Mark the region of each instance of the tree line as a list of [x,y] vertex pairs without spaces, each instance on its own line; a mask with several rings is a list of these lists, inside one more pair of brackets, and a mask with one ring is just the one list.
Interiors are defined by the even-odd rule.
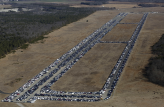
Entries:
[[145,76],[149,79],[148,80],[154,83],[164,86],[164,33],[157,43],[154,44],[151,48],[152,52],[155,56],[156,57],[152,57],[149,59],[149,63],[148,64],[143,71],[144,75]]

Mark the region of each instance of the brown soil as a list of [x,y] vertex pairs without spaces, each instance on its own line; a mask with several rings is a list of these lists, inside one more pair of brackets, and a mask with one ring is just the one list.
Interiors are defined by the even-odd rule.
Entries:
[[114,42],[123,41],[128,41],[131,37],[137,26],[137,24],[117,24],[114,28],[101,39],[101,41],[116,41]]
[[122,52],[126,45],[127,44],[117,44],[105,43],[107,44],[99,43],[101,44],[96,44],[90,51],[86,53],[86,55],[75,64],[69,71],[52,86],[51,89],[60,91],[75,92],[90,92],[99,91],[103,86],[105,82],[112,70]]

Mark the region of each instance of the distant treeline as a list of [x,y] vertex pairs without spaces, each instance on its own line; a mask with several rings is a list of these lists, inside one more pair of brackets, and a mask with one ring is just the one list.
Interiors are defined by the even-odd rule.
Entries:
[[111,1],[115,1],[128,2],[145,2],[158,3],[163,3],[164,1],[164,0],[108,0]]
[[[163,3],[164,1],[164,0],[90,0],[86,0],[87,2],[81,2],[81,4],[88,5],[97,5],[108,4],[109,2],[110,1],[114,1],[127,2],[136,2],[141,3],[139,2],[143,3],[142,2],[150,3],[148,2],[155,3]],[[156,7],[160,5],[155,4],[139,4],[140,6],[145,7]],[[89,2],[87,1],[91,1]]]
[[149,63],[145,68],[143,71],[145,76],[150,80],[148,81],[150,81],[157,84],[164,86],[164,33],[157,43],[152,46],[152,53],[157,57],[154,57],[150,58]]
[[[12,11],[4,13],[0,13],[0,58],[5,56],[5,55],[13,50],[17,49],[18,47],[27,48],[28,45],[24,44],[28,42],[32,43],[36,41],[44,38],[43,35],[47,34],[53,30],[56,29],[78,20],[87,16],[98,10],[107,9],[109,8],[76,8],[70,7],[66,5],[48,4],[11,4],[14,8],[18,7],[20,11],[21,12],[14,12]],[[22,11],[22,8],[33,9],[30,11]]]
[[[81,2],[81,4],[88,5],[98,5],[107,4],[109,0],[90,0],[86,0],[87,2]],[[89,2],[87,1],[91,1]]]
[[138,4],[138,6],[145,7],[159,7],[161,5],[153,4]]
[[104,3],[100,2],[81,2],[81,4],[86,5],[102,5]]

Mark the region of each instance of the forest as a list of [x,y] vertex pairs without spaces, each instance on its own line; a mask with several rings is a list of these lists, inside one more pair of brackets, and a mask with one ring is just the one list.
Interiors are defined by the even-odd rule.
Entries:
[[147,65],[143,71],[144,76],[148,78],[148,80],[154,83],[164,86],[164,33],[157,43],[154,44],[151,48],[152,52],[155,57],[150,58],[149,61],[148,65]]
[[[52,31],[73,22],[85,17],[89,15],[98,10],[106,9],[110,9],[108,8],[77,8],[69,7],[68,5],[48,4],[17,4],[15,3],[11,4],[13,8],[19,8],[19,12],[9,11],[11,12],[1,12],[0,15],[0,58],[5,57],[6,54],[11,52],[12,51],[21,47],[23,48],[27,48],[27,43],[33,43],[38,40],[46,38],[43,35],[47,34]],[[24,7],[25,8],[31,9],[31,11],[22,11]]]

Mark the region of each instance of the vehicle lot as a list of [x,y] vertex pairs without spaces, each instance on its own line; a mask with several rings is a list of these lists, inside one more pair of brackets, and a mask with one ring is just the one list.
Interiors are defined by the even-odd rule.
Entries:
[[[58,59],[42,71],[36,76],[21,87],[9,96],[2,101],[7,102],[19,102],[17,101],[23,102],[21,101],[25,102],[27,101],[24,100],[28,100],[27,102],[32,102],[33,103],[38,99],[48,99],[45,97],[43,98],[42,95],[38,97],[34,95],[36,92],[47,93],[52,93],[50,92],[57,93],[63,93],[61,90],[60,92],[54,91],[49,89],[52,85],[55,82],[69,70],[80,58],[84,56],[86,52],[87,52],[97,43],[99,43],[99,40],[118,23],[128,14],[126,13],[119,13],[116,17],[108,22],[104,25],[82,41],[65,54],[63,55]],[[106,100],[110,98],[112,92],[119,78],[121,72],[124,67],[129,55],[130,55],[132,49],[140,31],[148,14],[146,13],[141,20],[131,38],[128,42],[116,64],[112,70],[112,72],[110,75],[107,79],[102,89],[95,93],[102,95],[102,98]],[[91,98],[95,98],[97,99],[86,99],[83,101],[95,101],[100,100],[96,98],[96,96],[92,95]],[[70,100],[65,98],[60,99],[56,99],[48,98],[50,100]],[[79,101],[83,100],[81,99],[76,99],[75,97],[74,101],[78,100]],[[69,94],[75,94],[75,91],[74,91]],[[51,81],[47,85],[47,80]],[[49,80],[52,76],[53,78],[54,79],[50,80]],[[47,76],[47,74],[51,69],[51,71]],[[76,94],[84,94],[80,92]],[[88,94],[92,94],[92,92],[88,92]],[[42,88],[39,86],[43,85]],[[27,89],[29,91],[24,91]],[[64,92],[65,94],[68,92]],[[55,97],[57,97],[56,94]],[[54,76],[52,75],[55,74]],[[42,80],[37,80],[40,79]]]
[[[114,93],[115,93],[111,98],[110,100],[102,101],[94,103],[80,102],[64,102],[54,101],[56,102],[50,101],[42,101],[44,100],[39,101],[39,100],[34,104],[24,104],[27,106],[37,106],[35,107],[50,105],[50,107],[53,107],[54,105],[64,107],[101,107],[103,104],[103,107],[110,107],[114,106],[119,107],[125,106],[124,107],[128,106],[131,107],[143,107],[147,106],[152,107],[159,106],[159,107],[164,104],[163,98],[162,96],[163,91],[163,87],[158,86],[148,82],[143,79],[145,79],[142,75],[141,73],[142,69],[151,55],[150,52],[150,46],[152,46],[160,37],[162,33],[163,35],[164,30],[162,24],[163,26],[163,18],[164,18],[163,14],[157,15],[156,14],[150,15],[149,13],[148,19],[147,19],[145,24],[134,47],[134,50],[130,56],[133,58],[129,58],[132,59],[127,61],[126,67],[120,80],[117,86],[117,88],[120,84],[120,87],[115,89]],[[140,8],[137,10],[141,11],[145,11],[145,9]],[[147,8],[147,12],[152,10]],[[124,74],[125,70],[127,72]],[[138,55],[135,58],[134,56]]]
[[111,43],[113,44],[106,43],[108,44],[97,44],[88,52],[86,54],[83,58],[79,61],[61,78],[50,88],[53,90],[63,91],[74,92],[87,92],[92,91],[90,92],[98,91],[102,88],[107,78],[111,72],[117,61],[122,52],[126,45],[127,44],[119,44]]
[[[129,41],[129,40],[137,26],[137,24],[117,24],[115,27],[102,38],[101,41],[112,41],[116,42],[123,41]],[[126,18],[128,15],[125,17]]]
[[[35,76],[26,83],[24,85],[14,92],[9,96],[3,100],[1,101],[6,102],[25,102],[34,103],[38,98],[41,99],[33,94],[40,92],[42,93],[46,93],[50,92],[49,86],[50,88],[53,84],[55,82],[67,72],[70,68],[92,48],[95,44],[99,43],[101,38],[109,31],[127,15],[127,13],[119,13],[116,17],[111,20],[103,25],[102,27],[98,29],[93,33],[83,40],[78,44],[66,53],[56,60],[43,70],[37,75]],[[99,100],[97,98],[95,99],[85,99],[85,101],[95,101]],[[105,88],[104,86],[102,91],[101,89],[101,93],[105,93],[104,92],[107,87],[107,84],[105,84]],[[90,94],[92,94],[92,92],[87,93]],[[81,101],[81,99],[78,99],[78,101]],[[60,91],[59,93],[64,93]],[[72,93],[71,91],[71,94],[74,94],[74,92]],[[65,98],[61,100],[66,100]],[[76,93],[79,94],[83,94],[81,93]],[[45,99],[46,99],[46,97],[42,98]],[[54,91],[53,91],[53,92],[57,93]],[[91,97],[93,98],[95,96]],[[76,101],[76,99],[73,100]],[[98,94],[97,91],[96,93]]]
[[[60,107],[89,107],[101,107],[103,104],[103,107],[110,107],[114,106],[119,107],[120,105],[126,107],[126,106],[135,107],[139,106],[140,107],[144,106],[143,107],[147,106],[152,107],[163,105],[163,94],[159,93],[164,93],[163,91],[163,87],[158,86],[153,84],[146,81],[144,81],[144,77],[142,77],[141,71],[144,66],[151,55],[150,52],[150,46],[154,44],[159,38],[164,31],[163,30],[163,26],[164,22],[163,21],[164,17],[163,14],[157,15],[158,14],[149,15],[146,24],[141,34],[138,39],[135,50],[132,54],[130,60],[128,60],[129,63],[125,66],[127,66],[123,72],[126,71],[126,73],[122,75],[125,78],[120,79],[119,84],[118,84],[114,95],[110,100],[93,103],[77,102],[73,102],[43,101],[43,100],[35,102],[35,104],[24,104],[25,106],[32,107],[38,107],[45,106],[49,105],[50,107],[54,107],[54,105]],[[6,103],[0,102],[0,104],[6,106],[6,107],[11,106],[13,106],[11,107],[17,106],[12,103]],[[17,83],[13,86],[16,87],[15,89],[14,89],[9,86],[8,87],[10,88],[3,88],[7,90],[11,90],[15,91],[17,88]],[[51,56],[47,57],[46,54],[44,57],[40,57],[39,59],[43,58],[48,60],[50,60],[46,58],[54,58],[52,57]],[[38,62],[38,60],[37,59],[37,64],[39,63],[43,63],[43,68],[46,66],[44,60],[42,62]],[[42,54],[36,54],[35,58],[41,55]],[[50,61],[46,61],[46,63],[50,64],[52,62]],[[4,96],[0,94],[1,99],[2,98],[6,98]],[[21,83],[24,84],[28,79],[24,82]],[[4,80],[6,79],[2,78],[0,79]],[[54,40],[58,41],[57,38]],[[153,94],[155,93],[153,92],[159,92],[157,93]],[[8,67],[5,68],[4,66],[4,70]],[[52,45],[52,49],[54,48]],[[21,71],[20,68],[19,71]],[[62,41],[61,39],[60,42]],[[28,61],[27,57],[26,58]],[[16,68],[14,65],[13,66]],[[13,69],[15,68],[10,68]]]

